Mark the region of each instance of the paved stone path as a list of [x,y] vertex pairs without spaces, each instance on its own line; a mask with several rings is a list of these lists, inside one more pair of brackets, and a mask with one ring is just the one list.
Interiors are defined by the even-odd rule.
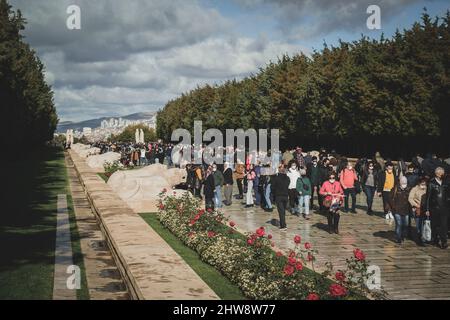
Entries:
[[231,217],[241,230],[252,231],[263,225],[272,235],[277,247],[286,249],[293,246],[293,237],[297,234],[301,236],[303,243],[309,241],[319,252],[318,263],[323,265],[324,261],[331,261],[337,269],[343,266],[346,258],[351,256],[354,248],[358,247],[365,252],[370,263],[379,266],[381,270],[381,284],[388,293],[388,299],[450,299],[450,250],[443,250],[433,246],[419,247],[411,240],[407,240],[400,246],[394,242],[394,228],[395,224],[392,220],[386,221],[381,211],[381,199],[376,198],[374,208],[378,214],[369,217],[364,210],[365,194],[358,196],[357,214],[341,214],[340,235],[331,234],[327,233],[327,218],[315,212],[309,220],[287,214],[288,232],[280,232],[273,222],[278,221],[278,213],[275,208],[272,213],[267,213],[256,207],[247,209],[241,204],[241,200],[234,199],[232,207],[224,207],[223,212]]
[[55,256],[54,278],[53,299],[56,300],[76,300],[76,290],[69,289],[67,286],[67,280],[70,275],[66,272],[69,266],[73,265],[70,227],[68,210],[67,205],[67,198],[66,194],[59,194],[57,198],[57,222],[56,233]]
[[128,293],[106,243],[90,205],[83,188],[79,180],[70,158],[66,153],[66,165],[74,210],[78,231],[80,244],[83,257],[90,299],[95,300],[120,300],[129,299]]

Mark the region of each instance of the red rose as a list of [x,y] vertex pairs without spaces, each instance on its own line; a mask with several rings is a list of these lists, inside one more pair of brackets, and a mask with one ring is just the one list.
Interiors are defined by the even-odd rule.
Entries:
[[213,231],[208,231],[208,237],[210,238],[215,236],[215,232]]
[[272,240],[271,245],[273,248],[275,245],[275,244]]
[[272,239],[273,236],[270,234],[268,236],[269,241],[271,239]]
[[314,260],[314,256],[310,253],[308,253],[307,258],[308,261],[313,261]]
[[198,214],[194,217],[195,222],[196,221],[199,220],[201,216]]
[[329,292],[332,297],[341,297],[346,295],[347,293],[347,289],[342,286],[338,284],[331,284],[329,288]]
[[235,222],[231,221],[230,220],[229,224],[232,228],[233,227],[235,226]]
[[194,220],[190,220],[189,225],[193,226],[196,222],[196,220],[192,219]]
[[248,239],[247,242],[249,245],[253,245],[254,241],[253,239]]
[[276,253],[277,258],[278,257],[279,257],[283,256],[282,252],[278,251]]
[[360,249],[356,248],[355,250],[354,248],[353,254],[354,252],[354,257],[359,261],[364,261],[366,257],[365,256],[365,255]]
[[306,242],[304,246],[306,250],[312,249],[311,248],[311,244],[308,242]]
[[194,232],[189,232],[188,237],[193,237],[194,236]]
[[288,260],[288,264],[294,266],[296,264],[297,260],[295,258],[289,257]]
[[291,251],[289,255],[290,258],[294,258],[296,255],[297,254],[293,251]]
[[294,242],[297,244],[300,244],[301,242],[301,237],[298,235],[297,234],[294,238]]
[[295,270],[294,271],[294,267],[288,264],[288,266],[287,264],[284,268],[284,271],[285,275],[289,276],[293,274]]
[[176,195],[176,193],[177,192],[173,191],[173,195]]
[[167,191],[167,189],[165,187],[163,190],[162,188],[162,193],[166,193]]
[[213,211],[212,208],[208,208],[207,211],[207,212],[211,213]]
[[311,293],[307,296],[306,300],[320,300],[319,296],[315,293]]
[[256,234],[258,237],[262,237],[266,234],[265,233],[264,227],[260,227],[260,228],[256,230]]
[[197,214],[199,215],[203,215],[205,212],[205,210],[203,209],[199,210],[198,210]]
[[162,204],[160,204],[159,209],[162,210],[164,209],[164,205]]
[[340,281],[344,281],[346,278],[345,274],[342,272],[337,272],[335,275],[336,280]]
[[296,263],[295,266],[296,270],[301,271],[303,269],[303,265],[300,261]]

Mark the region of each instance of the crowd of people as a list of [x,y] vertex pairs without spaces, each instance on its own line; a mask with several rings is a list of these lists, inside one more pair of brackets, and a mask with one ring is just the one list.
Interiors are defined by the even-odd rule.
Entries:
[[[258,206],[268,212],[272,212],[275,205],[279,215],[279,226],[282,231],[287,230],[286,219],[286,212],[308,220],[313,211],[327,216],[328,232],[339,234],[339,224],[342,213],[357,214],[356,199],[358,194],[364,194],[367,214],[374,215],[373,205],[375,197],[381,197],[383,205],[383,217],[387,220],[395,220],[395,240],[400,244],[407,238],[414,239],[420,247],[429,242],[442,248],[447,248],[450,208],[450,159],[440,159],[434,154],[430,154],[423,158],[418,154],[408,163],[401,159],[394,161],[383,159],[378,152],[373,158],[348,159],[336,153],[325,151],[304,153],[301,148],[269,155],[270,162],[262,161],[263,156],[266,161],[268,154],[247,155],[244,162],[238,159],[236,163],[226,155],[224,164],[195,164],[182,161],[183,150],[173,153],[174,144],[159,142],[145,144],[98,142],[92,146],[100,148],[101,153],[117,152],[121,154],[121,162],[125,167],[150,165],[156,163],[186,169],[186,183],[177,187],[188,189],[195,197],[204,198],[206,208],[220,208],[231,205],[234,200],[240,201],[247,208]],[[429,219],[431,227],[431,240],[425,241],[424,226]],[[233,197],[233,187],[236,183],[238,192]],[[200,151],[204,153],[208,150],[202,147]],[[191,148],[192,157],[196,148]],[[415,224],[415,233],[412,227],[413,220]]]
[[[447,235],[449,228],[450,202],[450,159],[440,159],[435,155],[431,154],[423,158],[417,155],[408,163],[401,159],[395,162],[381,157],[378,152],[372,159],[363,158],[356,160],[350,160],[334,152],[328,153],[324,150],[316,153],[304,153],[300,147],[280,154],[276,167],[256,161],[255,165],[248,160],[244,163],[238,161],[236,165],[226,161],[224,165],[196,165],[190,164],[186,165],[187,175],[186,188],[196,197],[202,197],[202,188],[206,208],[218,208],[231,205],[234,199],[240,201],[246,208],[259,206],[266,211],[272,212],[275,204],[279,215],[279,226],[281,230],[287,230],[286,219],[286,212],[308,220],[313,211],[326,215],[329,232],[339,234],[339,223],[342,213],[357,214],[356,199],[358,194],[365,194],[366,212],[369,216],[374,214],[373,205],[375,197],[381,197],[383,205],[383,217],[388,220],[394,219],[396,240],[400,245],[406,237],[413,239],[421,246],[428,242],[443,248],[447,248]],[[431,220],[432,241],[424,241],[423,228],[426,220]],[[236,182],[238,193],[233,197],[233,186]],[[415,233],[412,227],[413,219],[415,223]]]

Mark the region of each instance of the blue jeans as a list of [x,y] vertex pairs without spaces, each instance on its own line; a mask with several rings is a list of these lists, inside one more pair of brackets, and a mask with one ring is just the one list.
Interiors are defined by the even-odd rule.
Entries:
[[140,159],[140,163],[141,167],[142,165],[146,165],[147,161],[148,160],[144,157],[141,157]]
[[376,189],[375,187],[371,186],[365,186],[364,189],[367,199],[366,198],[367,202],[368,211],[372,211],[372,207],[375,193]]
[[270,196],[271,196],[271,184],[267,184],[269,185],[266,185],[265,192],[265,200],[267,204],[267,209],[271,209],[272,207]]
[[[300,195],[299,198],[299,210],[300,214],[306,213],[305,214],[305,215],[309,215],[310,211],[310,202],[311,196],[309,195]],[[303,212],[303,206],[305,210]]]
[[396,238],[399,241],[403,240],[407,233],[408,223],[409,219],[409,215],[401,215],[397,213],[394,213],[395,222],[396,226],[395,228]]
[[221,186],[216,186],[215,188],[214,195],[214,199],[215,207],[217,208],[221,208],[222,206],[222,199]]
[[351,195],[352,201],[352,206],[351,211],[355,211],[356,207],[356,192],[355,188],[346,188],[348,189],[344,189],[344,193],[345,197],[344,202],[344,208],[346,212],[349,210],[349,198]]
[[255,203],[258,207],[260,205],[261,201],[261,195],[259,191],[259,178],[255,178],[253,187],[255,195]]
[[425,217],[417,217],[413,218],[415,219],[416,228],[417,232],[419,235],[421,237],[423,229],[423,224],[425,220]]

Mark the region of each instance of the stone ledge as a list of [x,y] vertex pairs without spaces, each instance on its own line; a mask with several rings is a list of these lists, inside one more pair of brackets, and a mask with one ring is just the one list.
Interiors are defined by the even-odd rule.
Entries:
[[70,150],[69,152],[79,179],[83,186],[116,263],[132,299],[147,300],[177,299],[184,300],[197,300],[220,299],[186,263],[152,228],[122,200],[114,192],[97,174],[94,170],[88,167],[85,160]]

